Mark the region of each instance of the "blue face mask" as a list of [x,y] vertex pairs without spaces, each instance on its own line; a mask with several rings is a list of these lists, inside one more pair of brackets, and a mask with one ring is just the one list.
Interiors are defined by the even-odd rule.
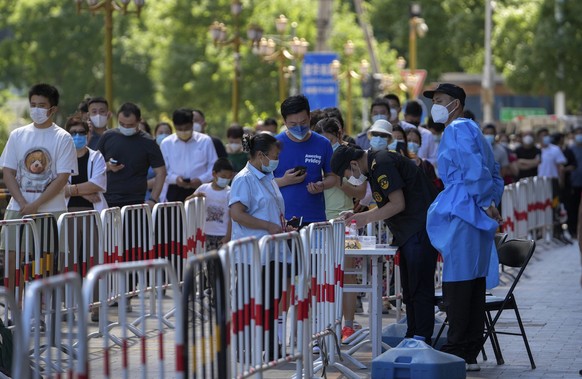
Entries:
[[289,127],[287,128],[291,135],[295,138],[299,140],[303,140],[308,133],[310,129],[309,126],[297,125],[298,126]]
[[575,135],[575,137],[574,138],[576,143],[582,143],[582,135]]
[[157,144],[160,145],[163,140],[170,135],[168,134],[161,134],[157,136],[156,139]]
[[407,146],[409,152],[415,154],[413,155],[417,155],[419,150],[420,145],[418,143],[412,142],[408,142]]
[[333,144],[332,143],[332,148],[334,152],[340,145],[340,144],[341,143],[337,142]]
[[376,122],[378,120],[388,120],[387,116],[382,114],[378,114],[371,117],[372,123]]
[[79,135],[77,134],[72,136],[75,146],[77,150],[84,148],[87,144],[87,136],[85,135]]
[[274,171],[275,171],[278,166],[279,162],[279,160],[272,160],[265,156],[268,160],[268,165],[266,166],[263,164],[261,159],[261,169],[263,172],[270,173]]
[[551,137],[549,136],[544,136],[542,141],[543,141],[544,146],[545,145],[550,145],[551,143]]
[[388,146],[388,150],[394,150],[394,152],[397,148],[398,141],[397,140],[393,140]]
[[388,145],[387,139],[382,137],[376,136],[375,136],[370,139],[370,144],[371,148],[375,151],[380,150],[385,150]]
[[493,135],[484,135],[484,136],[487,141],[488,142],[492,145],[494,142],[495,136]]

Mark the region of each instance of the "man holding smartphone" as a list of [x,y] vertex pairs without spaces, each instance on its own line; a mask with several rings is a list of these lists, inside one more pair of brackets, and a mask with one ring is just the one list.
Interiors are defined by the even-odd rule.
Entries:
[[275,136],[283,145],[279,157],[279,163],[274,175],[285,202],[285,219],[290,220],[295,217],[302,219],[299,228],[313,222],[326,221],[325,204],[323,190],[335,186],[335,178],[331,173],[330,163],[333,150],[328,140],[324,137],[310,130],[310,110],[309,103],[306,97],[302,95],[288,97],[281,105],[281,113],[285,122],[287,130]]
[[205,134],[194,131],[192,126],[193,118],[192,110],[183,108],[175,110],[172,117],[176,132],[163,140],[160,146],[166,165],[168,173],[166,180],[167,190],[166,197],[167,201],[185,201],[201,184],[212,181],[212,168],[218,157],[211,138]]

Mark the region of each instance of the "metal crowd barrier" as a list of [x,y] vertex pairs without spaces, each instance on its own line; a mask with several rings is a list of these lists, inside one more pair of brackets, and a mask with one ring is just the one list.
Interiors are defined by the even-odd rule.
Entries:
[[257,240],[251,237],[234,240],[222,246],[221,250],[225,255],[230,271],[230,310],[231,314],[230,351],[231,377],[243,378],[253,375],[263,364],[262,354],[263,350],[263,322],[261,318],[263,311],[261,276],[262,272],[260,253]]
[[184,275],[183,271],[188,257],[187,232],[186,234],[187,222],[186,215],[184,206],[182,202],[169,202],[165,203],[159,203],[154,206],[152,214],[154,229],[154,256],[157,258],[163,258],[171,261],[180,281],[184,280]]
[[[83,294],[86,301],[93,296],[95,286],[100,285],[100,320],[106,320],[111,299],[103,297],[108,277],[115,276],[119,285],[119,292],[116,296],[118,304],[118,322],[109,323],[102,331],[103,365],[103,377],[110,378],[115,373],[121,372],[122,378],[137,377],[145,378],[154,376],[160,378],[168,377],[184,378],[184,363],[183,358],[184,340],[181,296],[177,276],[169,261],[162,259],[99,265],[91,269],[83,286]],[[166,328],[177,329],[173,339],[174,353],[169,355],[173,360],[166,361],[165,339]],[[137,279],[136,289],[130,294],[126,286],[129,277]],[[135,296],[138,304],[135,312],[127,308],[131,301],[131,296]],[[165,283],[170,283],[170,300],[164,297]],[[175,324],[167,318],[168,310],[174,310]],[[112,332],[118,328],[120,336]],[[130,355],[130,349],[136,353]],[[138,356],[138,361],[132,358]]]
[[529,178],[523,178],[519,182],[511,184],[505,186],[501,201],[502,231],[508,234],[508,238],[521,238],[536,239],[543,238],[548,241],[553,237],[553,225],[554,221],[552,203],[552,183],[551,178],[543,177],[533,177]]
[[35,226],[39,239],[41,258],[40,264],[41,266],[41,277],[47,277],[58,273],[57,265],[58,261],[59,242],[57,221],[52,213],[39,213],[25,216],[35,221]]
[[187,236],[188,256],[195,254],[199,254],[205,252],[205,237],[204,230],[206,218],[205,197],[195,197],[185,202],[185,210],[187,222]]
[[3,244],[1,248],[4,250],[4,287],[8,289],[14,297],[16,304],[21,305],[24,288],[35,278],[39,279],[41,275],[42,259],[40,242],[36,226],[35,221],[29,218],[24,219],[6,220],[0,220],[0,224],[2,231]]
[[[227,267],[218,252],[213,251],[205,254],[198,254],[188,259],[184,272],[184,280],[182,290],[182,309],[184,313],[182,319],[183,325],[179,332],[183,334],[184,342],[182,357],[185,377],[225,379],[229,377],[228,352],[227,353],[229,329],[227,304],[228,294],[228,282]],[[207,284],[205,279],[210,277],[214,279]],[[212,271],[212,275],[207,274]]]
[[[26,327],[22,327],[22,348],[18,353],[21,364],[17,366],[16,378],[24,378],[30,376],[34,378],[46,378],[59,377],[65,373],[68,377],[88,378],[87,322],[86,317],[87,311],[81,290],[81,284],[78,274],[70,272],[33,281],[26,289],[24,303],[23,318],[26,322]],[[50,304],[67,304],[65,308],[48,306]]]
[[63,256],[60,257],[58,266],[59,272],[67,272],[71,271],[79,273],[82,278],[86,276],[89,269],[99,264],[104,261],[103,254],[103,241],[102,224],[99,212],[92,210],[86,211],[63,213],[57,221],[58,226],[59,244]]
[[[336,248],[333,237],[340,234],[338,230],[340,223],[336,223],[336,229],[334,233],[334,227],[330,222],[311,223],[301,231],[311,283],[309,298],[311,310],[311,327],[312,339],[316,341],[315,345],[319,352],[319,358],[313,362],[313,373],[324,370],[327,365],[335,367],[346,376],[350,378],[359,378],[352,370],[342,364],[340,360],[346,359],[360,368],[362,364],[347,354],[341,352],[339,346],[341,339],[341,301],[336,298],[337,283],[343,269],[343,260],[344,246]],[[343,292],[340,286],[340,291],[343,297]],[[345,227],[343,231],[345,237]]]

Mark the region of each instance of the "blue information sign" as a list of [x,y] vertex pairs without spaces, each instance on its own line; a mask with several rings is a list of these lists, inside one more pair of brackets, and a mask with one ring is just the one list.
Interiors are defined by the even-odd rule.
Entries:
[[302,67],[302,93],[308,98],[311,110],[320,109],[327,107],[337,107],[338,103],[338,84],[331,71],[331,64],[333,60],[338,59],[337,53],[329,52],[324,53],[318,52],[310,52],[305,55]]

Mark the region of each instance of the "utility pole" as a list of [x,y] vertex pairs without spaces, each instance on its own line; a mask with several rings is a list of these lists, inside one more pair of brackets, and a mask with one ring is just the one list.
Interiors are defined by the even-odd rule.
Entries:
[[331,27],[332,10],[333,0],[319,0],[318,16],[317,21],[317,40],[315,48],[315,51],[327,51],[328,49],[327,41],[329,36],[329,32]]
[[493,113],[494,99],[494,82],[493,77],[494,71],[492,65],[491,30],[492,32],[492,7],[491,0],[485,0],[485,38],[484,42],[485,48],[485,55],[482,82],[482,94],[483,116],[483,120],[484,124],[491,123],[494,121]]
[[[565,78],[564,67],[564,52],[561,47],[557,52],[558,64],[556,75],[560,90],[557,91],[554,98],[554,112],[556,116],[561,117],[566,115],[566,103],[565,92],[563,91],[563,87]],[[562,40],[564,32],[563,23],[564,25],[564,4],[565,0],[555,0],[555,19],[558,26],[557,34],[558,33],[559,40]]]

